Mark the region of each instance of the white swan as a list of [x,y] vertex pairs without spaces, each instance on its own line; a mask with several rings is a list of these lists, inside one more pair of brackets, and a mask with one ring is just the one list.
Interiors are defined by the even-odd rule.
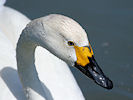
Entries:
[[[68,41],[72,40],[71,41],[75,42],[75,46],[85,46],[89,46],[85,31],[74,21],[71,19],[67,17],[59,15],[49,15],[49,16],[35,20],[28,25],[21,36],[21,37],[18,43],[17,52],[18,68],[19,74],[21,78],[21,82],[23,83],[25,94],[26,92],[26,97],[31,100],[47,99],[48,100],[54,99],[55,100],[80,100],[84,99],[84,98],[79,88],[68,67],[64,62],[57,58],[58,57],[65,61],[70,65],[74,65],[74,61],[76,61],[78,53],[75,53],[75,50],[81,52],[79,51],[83,49],[74,49],[73,46],[68,47],[67,43],[70,45],[73,45],[73,43]],[[103,73],[94,66],[93,72],[90,68],[87,72],[86,70],[91,67],[88,67],[89,66],[84,67],[80,67],[80,60],[76,63],[76,67],[83,71],[84,72],[86,71],[85,75],[86,74],[95,80],[96,82],[104,87],[108,88],[112,88],[110,81],[103,75]],[[44,47],[54,54],[55,55],[53,55],[46,50],[43,50],[41,53],[39,49],[35,57],[41,57],[40,59],[36,59],[36,64],[38,68],[39,77],[44,84],[44,85],[41,84],[38,78],[34,65],[34,46],[37,47],[35,46],[40,45]],[[85,49],[86,53],[87,52],[89,51],[87,47]],[[95,71],[99,73],[101,75],[97,75]],[[87,54],[91,55],[93,53],[91,52]],[[84,64],[82,65],[87,64],[83,61],[81,61]],[[94,59],[92,60],[89,58],[91,62],[95,60]],[[94,64],[90,63],[90,66]],[[91,76],[87,74],[92,74],[92,76]],[[55,47],[59,47],[57,48],[55,50]],[[2,98],[3,96],[3,91],[2,93]],[[19,97],[23,96],[23,92],[21,96]],[[16,99],[14,97],[12,100]],[[34,45],[29,45],[29,44],[33,44]],[[25,67],[22,65],[25,64]],[[18,88],[21,89],[21,86]],[[22,99],[18,97],[19,99],[24,100]],[[27,48],[23,48],[23,46],[25,47]],[[53,56],[56,55],[57,57]],[[64,40],[67,39],[69,40]],[[30,42],[32,41],[33,43]],[[7,93],[10,94],[12,93]],[[5,99],[0,99],[3,100]],[[11,96],[10,99],[11,100]]]
[[[1,53],[3,54],[3,50],[5,55],[0,57],[0,61],[3,63],[0,63],[0,86],[0,90],[4,90],[0,93],[0,100],[10,99],[11,100],[17,99],[22,100],[24,100],[24,97],[21,84],[19,81],[16,70],[17,69],[15,57],[15,53],[11,53],[14,52],[15,52],[14,46],[15,47],[20,34],[22,30],[25,26],[30,20],[22,14],[15,10],[11,8],[3,6],[3,5],[5,2],[5,0],[1,0],[0,3],[0,30],[4,33],[2,33],[6,39],[6,40],[1,38],[3,38],[2,35],[0,40],[3,46],[1,50],[2,51]],[[83,99],[84,98],[77,84],[70,71],[68,67],[64,62],[60,60],[56,57],[51,54],[46,50],[39,47],[36,51],[36,65],[37,65],[41,66],[37,68],[41,81],[45,84],[44,88],[47,93],[46,94],[54,98],[55,99],[59,100],[65,97],[67,97],[63,100],[75,97],[79,99]],[[46,61],[45,63],[44,60],[47,60],[47,66],[48,64],[49,68],[44,68],[44,65],[46,65]],[[55,82],[59,82],[61,84],[54,84],[52,81],[54,80]],[[68,82],[69,80],[69,82],[64,88],[64,84]],[[49,76],[50,71],[53,75]],[[6,47],[5,49],[5,45],[11,45]],[[44,69],[46,73],[44,75]],[[5,65],[1,64],[4,63],[5,63]],[[64,91],[62,94],[62,90]],[[6,59],[6,60],[4,59],[5,57]],[[47,85],[48,89],[46,87]],[[70,90],[71,92],[71,93],[69,92]],[[8,96],[8,97],[6,96],[7,94]],[[61,68],[59,67],[62,66]],[[64,70],[63,72],[61,71]],[[52,77],[55,76],[57,77]],[[65,80],[64,78],[65,76]],[[14,83],[15,81],[15,85]]]
[[[31,21],[23,31],[18,42],[17,47],[17,62],[18,72],[22,83],[24,88],[25,93],[30,100],[42,99],[46,96],[47,99],[47,95],[42,87],[42,85],[40,81],[39,80],[35,67],[35,58],[34,53],[37,46],[41,46],[45,48],[51,52],[53,54],[64,61],[71,66],[75,66],[76,67],[89,77],[91,78],[98,84],[105,88],[110,89],[113,87],[112,83],[103,73],[97,64],[94,58],[92,49],[88,41],[87,36],[85,32],[80,25],[73,20],[69,18],[62,15],[61,15],[54,14]],[[48,87],[51,91],[55,89],[56,86],[53,87],[55,88],[51,88],[49,84],[55,85],[60,84],[62,88],[62,93],[59,95],[63,95],[64,90],[63,89],[66,85],[70,83],[67,80],[65,84],[61,84],[61,83],[52,79],[52,82],[46,83]],[[45,70],[44,75],[46,80],[43,82],[50,80],[46,78],[50,76],[51,74],[53,78],[53,73],[53,72],[57,71],[55,76],[54,77],[56,77],[56,75],[61,74],[55,69],[50,69],[50,70],[46,72]],[[67,92],[62,99],[72,100],[70,99],[82,100],[81,95],[77,98],[78,94],[75,96],[69,95],[73,97],[67,98]],[[70,88],[66,91],[72,93],[71,89],[72,87],[76,93],[77,90],[79,94],[79,89],[75,88],[74,88],[74,84],[66,88]],[[46,62],[46,64],[42,67],[46,68],[44,70],[49,68],[49,67]],[[64,78],[63,82],[67,77],[72,77],[70,76],[65,76],[65,75],[61,78],[65,77]],[[60,92],[58,90],[60,86],[56,89],[56,93],[57,92]],[[66,72],[63,69],[61,73]],[[45,77],[45,72],[47,73]],[[60,98],[56,99],[59,100]],[[60,68],[62,67],[61,65]]]

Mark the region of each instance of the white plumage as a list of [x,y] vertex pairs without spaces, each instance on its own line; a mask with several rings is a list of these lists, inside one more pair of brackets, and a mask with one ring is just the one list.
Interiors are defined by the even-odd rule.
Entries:
[[[17,99],[18,100],[22,100],[26,99],[23,92],[22,88],[22,84],[20,82],[18,77],[17,70],[15,55],[15,49],[17,41],[22,30],[25,26],[30,20],[26,17],[20,13],[15,10],[12,9],[1,5],[0,10],[0,27],[2,38],[0,38],[1,46],[0,59],[1,63],[0,68],[0,91],[1,89],[0,96],[0,100],[13,100]],[[84,98],[79,87],[78,86],[70,70],[69,69],[67,64],[55,56],[45,49],[38,47],[36,50],[36,54],[35,54],[37,70],[40,79],[43,85],[43,87],[45,91],[45,95],[48,100],[53,100],[51,99],[58,100],[83,100]],[[3,39],[3,37],[5,38],[7,39]]]
[[0,3],[0,48],[1,46],[0,53],[0,100],[16,100],[14,99],[21,100],[84,100],[84,97],[68,66],[74,66],[77,68],[87,76],[95,81],[99,85],[107,89],[112,89],[113,85],[112,81],[107,77],[106,77],[94,58],[93,51],[87,37],[87,35],[83,28],[75,21],[72,19],[63,15],[53,14],[40,18],[34,20],[30,22],[30,21],[27,17],[15,10],[11,8],[4,6],[5,0],[1,0]]

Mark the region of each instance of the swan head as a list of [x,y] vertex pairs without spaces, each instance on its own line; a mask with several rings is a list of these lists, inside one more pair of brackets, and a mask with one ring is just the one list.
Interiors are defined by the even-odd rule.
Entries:
[[[91,46],[89,41],[88,40],[87,35],[85,31],[77,22],[70,18],[62,15],[55,14],[51,14],[51,15],[46,16],[35,20],[31,22],[32,26],[36,26],[37,27],[32,27],[32,31],[34,31],[33,33],[39,32],[39,36],[35,34],[38,39],[36,40],[41,40],[41,42],[39,42],[40,45],[44,47],[49,51],[59,58],[66,62],[69,66],[74,66],[77,68],[87,76],[93,80],[99,85],[103,87],[108,89],[112,89],[113,85],[112,81],[107,77],[104,74],[98,65],[95,59],[94,58],[94,54]],[[28,26],[30,26],[29,24]],[[35,23],[37,24],[34,24]],[[37,30],[39,31],[36,31]]]

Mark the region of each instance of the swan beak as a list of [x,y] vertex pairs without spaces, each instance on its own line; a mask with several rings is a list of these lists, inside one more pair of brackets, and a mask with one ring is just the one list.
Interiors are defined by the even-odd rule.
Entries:
[[93,52],[91,46],[89,47],[81,47],[75,46],[76,55],[77,57],[77,61],[75,63],[75,67],[77,68],[84,74],[93,80],[94,80],[95,83],[107,89],[111,89],[113,88],[113,84],[111,80],[107,77],[106,77],[101,69],[94,58]]

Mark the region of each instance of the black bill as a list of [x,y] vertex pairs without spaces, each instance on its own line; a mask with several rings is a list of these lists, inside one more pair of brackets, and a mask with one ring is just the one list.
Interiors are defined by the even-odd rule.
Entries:
[[113,88],[113,84],[111,80],[107,77],[106,77],[101,69],[98,65],[95,59],[94,60],[94,56],[90,57],[92,58],[88,58],[90,62],[90,63],[85,66],[84,67],[79,65],[76,63],[75,64],[76,69],[77,68],[83,73],[90,78],[94,80],[94,82],[103,87],[107,89],[112,89]]

